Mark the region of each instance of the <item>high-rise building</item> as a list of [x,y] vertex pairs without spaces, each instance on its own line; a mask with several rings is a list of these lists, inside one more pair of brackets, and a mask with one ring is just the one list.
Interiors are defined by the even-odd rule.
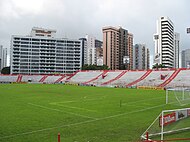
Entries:
[[190,49],[185,49],[187,50],[183,50],[181,54],[181,62],[182,68],[190,68]]
[[101,47],[96,47],[96,52],[97,60],[97,64],[98,66],[102,66],[103,64],[103,48]]
[[[44,29],[45,33],[41,32],[40,33],[39,31],[40,35],[36,34],[33,34],[36,29],[32,29],[31,35],[29,36],[21,36],[16,35],[12,36],[11,43],[10,63],[11,67],[11,74],[52,74],[57,73],[66,74],[70,74],[80,69],[81,67],[81,41],[79,40],[75,40],[60,38],[54,38],[55,32],[51,35],[51,31],[55,31],[56,30],[50,30]],[[43,31],[43,29],[40,28],[41,31]]]
[[101,41],[96,39],[95,42],[96,53],[97,63],[98,66],[102,66],[103,64],[103,46],[102,48],[103,42]]
[[7,66],[7,48],[3,48],[2,44],[1,46],[0,44],[0,70],[5,67]]
[[146,46],[145,44],[136,44],[134,45],[133,54],[133,69],[136,70],[136,69],[141,70],[145,70],[149,69],[150,63],[150,55],[149,50]]
[[154,64],[161,64],[168,68],[173,68],[174,66],[174,25],[172,21],[167,17],[160,17],[160,18],[157,22],[157,32],[154,36],[155,44],[155,51]]
[[105,27],[102,29],[103,33],[103,60],[104,64],[108,66],[109,68],[113,70],[116,69],[132,69],[133,65],[133,59],[132,61],[133,51],[133,35],[129,33],[128,34],[128,30],[126,30],[121,27],[117,28],[113,27],[109,26],[111,27]]
[[179,68],[179,55],[180,41],[180,34],[179,33],[175,33],[174,38],[174,68]]
[[87,63],[87,39],[85,38],[81,38],[78,40],[81,40],[81,62],[82,66],[86,65]]
[[[102,48],[102,41],[95,39],[95,37],[88,35],[87,34],[85,38],[82,38],[78,39],[82,41],[82,66],[86,64],[91,65],[103,65],[103,60],[103,56],[101,56],[101,54],[98,53],[102,50],[99,48]],[[100,57],[98,56],[100,55]]]
[[132,33],[128,33],[128,37],[127,48],[127,54],[129,58],[129,64],[126,65],[128,65],[127,69],[132,69],[133,67],[133,34]]
[[102,47],[103,43],[102,41],[95,39],[95,48],[98,48]]
[[96,55],[95,41],[95,37],[88,35],[86,35],[87,45],[87,64],[90,65],[94,65],[92,64],[96,65],[97,62]]

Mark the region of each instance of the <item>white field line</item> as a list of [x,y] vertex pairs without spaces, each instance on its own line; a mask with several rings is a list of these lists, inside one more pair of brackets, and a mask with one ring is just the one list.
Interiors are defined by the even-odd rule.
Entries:
[[97,112],[97,111],[83,108],[78,107],[68,106],[62,105],[58,103],[54,103],[53,105],[59,106],[67,108],[75,109],[87,111],[92,112]]
[[[100,100],[100,98],[98,99],[83,99],[74,101],[70,101],[60,102],[55,102],[58,103],[68,103],[79,102],[92,101]],[[101,97],[101,99],[102,99],[102,98]]]
[[[61,107],[62,105],[59,104],[70,103],[77,102],[94,101],[99,100],[100,100],[104,98],[106,98],[106,96],[104,96],[98,99],[88,99],[73,101],[71,101],[57,102],[48,103],[50,104],[57,105],[58,103]],[[140,102],[144,102],[152,100],[158,100],[156,99],[166,98],[164,97],[157,97],[159,98],[154,98],[141,100],[132,102],[124,103],[121,104],[123,105],[134,106],[138,106],[136,104]]]
[[75,115],[75,116],[79,116],[85,118],[89,118],[94,120],[98,119],[93,117],[88,116],[75,113],[66,111],[64,111],[57,109],[52,108],[40,105],[31,103],[27,103],[30,105],[41,108],[54,111],[65,113]]
[[166,98],[164,97],[157,97],[159,98],[154,98],[141,100],[132,102],[124,103],[121,104],[124,105],[129,105],[136,104],[140,102],[144,102],[152,100],[157,100],[162,98]]
[[57,102],[53,102],[49,104],[65,103],[69,103],[80,102],[90,101],[103,100],[101,99],[106,98],[106,96],[103,96],[97,99],[85,99],[85,96],[84,99],[77,100],[73,101],[67,101]]
[[81,122],[68,124],[59,126],[52,127],[41,129],[28,132],[21,133],[10,135],[5,136],[1,137],[0,138],[1,139],[11,138],[13,137],[25,135],[36,133],[50,130],[54,129],[67,127],[80,125],[83,124],[94,122],[108,119],[117,117],[126,115],[131,114],[137,113],[149,110],[156,108],[162,107],[166,105],[167,104],[161,104],[163,105],[159,105],[151,107],[138,110],[130,112],[119,114],[105,117],[101,118],[98,118],[93,120],[89,120]]

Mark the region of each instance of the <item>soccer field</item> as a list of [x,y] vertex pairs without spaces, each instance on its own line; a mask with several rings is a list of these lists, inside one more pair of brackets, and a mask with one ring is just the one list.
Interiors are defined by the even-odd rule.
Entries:
[[165,91],[159,90],[147,90],[119,88],[101,88],[95,87],[73,86],[53,84],[0,84],[0,142],[57,142],[57,134],[61,132],[61,142],[131,142],[140,140],[140,136],[152,122],[160,113],[163,109],[175,109],[180,107],[178,106],[169,104],[165,105]]

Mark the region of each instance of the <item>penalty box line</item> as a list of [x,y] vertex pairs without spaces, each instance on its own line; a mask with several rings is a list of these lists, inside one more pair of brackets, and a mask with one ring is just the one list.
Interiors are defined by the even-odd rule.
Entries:
[[85,118],[89,118],[94,120],[98,119],[97,118],[84,115],[83,115],[76,113],[65,111],[64,111],[57,109],[52,108],[40,105],[32,103],[27,103],[30,105],[41,108],[54,111],[65,113],[70,114],[77,116],[79,116]]
[[134,111],[126,113],[119,114],[106,117],[94,119],[93,120],[89,120],[81,122],[68,124],[66,125],[51,127],[37,130],[28,132],[20,133],[12,135],[11,135],[0,137],[0,139],[4,139],[18,136],[26,135],[35,133],[40,132],[46,131],[54,129],[67,127],[81,125],[81,124],[85,124],[98,121],[104,120],[117,117],[127,115],[141,112],[149,110],[156,108],[162,107],[166,105],[167,104],[164,104],[155,106],[147,108],[146,108],[139,110]]
[[122,103],[122,105],[131,105],[131,106],[135,105],[140,102],[144,102],[152,100],[156,100],[161,99],[166,97],[158,97],[156,98],[147,99],[136,101],[126,103]]
[[82,110],[92,112],[97,112],[97,111],[83,108],[78,107],[68,106],[62,105],[58,103],[53,103],[55,104],[51,104],[54,105],[59,106],[67,108],[74,109]]
[[70,101],[66,101],[58,102],[53,102],[49,104],[58,104],[56,103],[63,104],[70,103],[83,102],[94,101],[101,100],[107,97],[105,96],[103,96],[101,97],[97,99],[98,98],[94,99],[82,99],[76,100],[72,101],[74,100]]

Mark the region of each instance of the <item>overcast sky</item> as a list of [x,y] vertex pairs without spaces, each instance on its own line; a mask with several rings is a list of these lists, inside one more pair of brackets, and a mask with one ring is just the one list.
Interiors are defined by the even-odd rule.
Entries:
[[57,30],[57,37],[64,37],[77,39],[83,37],[87,34],[94,35],[97,39],[102,40],[102,27],[107,26],[120,26],[128,30],[134,35],[134,44],[139,43],[145,43],[150,50],[151,54],[151,64],[152,62],[152,57],[154,54],[154,47],[153,34],[156,33],[156,21],[159,17],[164,16],[168,16],[173,22],[175,26],[175,31],[180,33],[181,43],[180,51],[184,49],[190,48],[190,35],[186,35],[186,28],[190,26],[190,0],[0,0],[0,44],[9,49],[10,45],[11,35],[28,35],[30,32],[32,27],[40,27],[53,29]]

